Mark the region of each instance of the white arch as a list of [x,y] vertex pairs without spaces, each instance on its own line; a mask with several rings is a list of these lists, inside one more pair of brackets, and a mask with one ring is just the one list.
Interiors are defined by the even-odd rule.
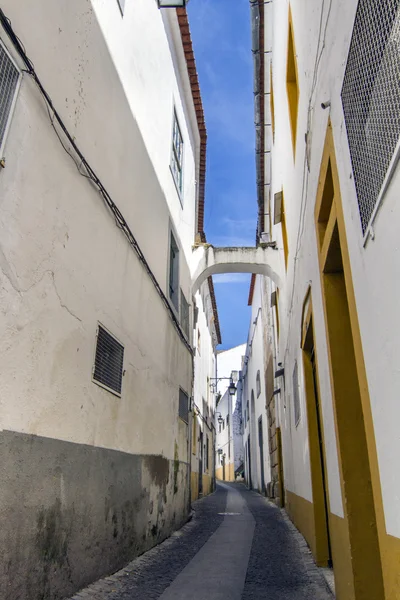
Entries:
[[266,247],[262,246],[254,247],[228,247],[216,248],[208,244],[204,244],[194,248],[192,255],[191,274],[192,272],[192,284],[193,294],[197,291],[203,282],[211,275],[226,273],[252,273],[265,275],[271,278],[279,288],[282,281],[280,274],[282,266],[282,259],[278,250],[272,247]]

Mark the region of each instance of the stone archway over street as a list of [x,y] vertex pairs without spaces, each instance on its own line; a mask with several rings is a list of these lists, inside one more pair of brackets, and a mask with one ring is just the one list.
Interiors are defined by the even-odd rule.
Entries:
[[282,279],[280,275],[283,266],[280,254],[276,248],[272,246],[262,245],[255,247],[217,247],[207,244],[203,244],[194,248],[191,262],[192,284],[193,294],[197,291],[201,285],[209,276],[218,274],[229,273],[252,273],[265,275],[271,278],[278,287],[281,287]]

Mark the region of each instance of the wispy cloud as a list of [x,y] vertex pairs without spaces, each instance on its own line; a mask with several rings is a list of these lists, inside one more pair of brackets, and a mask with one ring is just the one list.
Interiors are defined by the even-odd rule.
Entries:
[[213,281],[215,285],[224,284],[230,284],[235,283],[240,284],[244,284],[248,285],[250,276],[248,273],[227,273],[213,276]]

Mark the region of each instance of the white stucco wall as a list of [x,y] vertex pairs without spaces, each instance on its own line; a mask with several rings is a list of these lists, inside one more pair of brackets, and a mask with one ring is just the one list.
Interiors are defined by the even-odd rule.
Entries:
[[[228,466],[229,464],[234,462],[233,438],[232,405],[232,397],[227,389],[218,403],[216,410],[217,412],[215,420],[216,434],[216,469],[222,468],[222,461],[225,456],[225,478],[227,479],[229,475]],[[222,418],[222,423],[217,422]],[[218,453],[220,449],[223,453]],[[221,472],[221,479],[222,477],[222,470]]]
[[[245,354],[246,344],[242,344],[224,351],[219,351],[217,354],[217,378],[230,378],[232,371],[240,371],[242,364],[242,358]],[[224,394],[226,389],[229,385],[229,379],[218,382],[217,389],[219,393]]]
[[[197,321],[194,333],[194,345],[195,349],[194,366],[194,390],[193,395],[195,407],[198,413],[196,432],[203,431],[203,442],[206,446],[206,435],[209,436],[210,451],[209,462],[213,461],[213,446],[215,442],[214,414],[215,410],[215,394],[213,385],[216,371],[216,357],[215,352],[216,338],[213,313],[208,282],[206,281],[195,295],[195,302],[197,310]],[[196,447],[196,452],[192,454],[192,470],[198,473],[200,452],[199,444],[192,444],[192,450]],[[208,473],[213,475],[213,465],[209,463]],[[203,462],[203,472],[207,472],[205,460]],[[200,342],[197,334],[200,333]]]
[[[257,276],[255,282],[252,303],[251,318],[243,370],[243,384],[246,389],[245,396],[246,402],[242,404],[242,409],[244,428],[244,440],[246,444],[249,434],[251,441],[251,474],[253,487],[262,490],[262,478],[261,461],[263,462],[264,480],[264,488],[271,479],[270,460],[268,442],[268,427],[266,407],[266,397],[264,367],[264,349],[263,322],[261,317],[262,301],[262,276]],[[263,449],[261,457],[259,442],[259,422],[261,418],[262,430]],[[260,387],[257,391],[257,376],[259,372]],[[254,398],[254,411],[252,407],[252,398]]]
[[[331,511],[339,516],[343,515],[333,411],[315,234],[314,207],[328,118],[332,124],[349,253],[369,390],[381,481],[387,532],[400,538],[400,481],[394,461],[400,450],[400,440],[395,428],[400,415],[398,399],[400,378],[395,359],[400,350],[400,322],[397,316],[397,299],[399,295],[399,265],[397,224],[400,217],[400,207],[396,200],[400,183],[399,169],[395,174],[374,224],[375,240],[370,239],[364,247],[341,98],[341,91],[357,4],[356,0],[335,0],[328,14],[328,7],[315,0],[305,4],[299,0],[291,1],[300,93],[298,118],[296,155],[294,160],[291,145],[286,88],[287,39],[289,1],[266,6],[266,20],[273,23],[273,40],[267,27],[267,47],[272,50],[276,134],[272,157],[272,195],[284,187],[284,195],[289,248],[289,268],[280,298],[281,333],[278,354],[285,366],[287,397],[289,404],[292,396],[291,383],[294,360],[301,366],[300,353],[301,312],[308,285],[311,285],[319,372]],[[298,369],[302,416],[298,426],[294,427],[292,411],[286,418],[283,429],[285,456],[285,481],[289,489],[311,500],[307,431],[302,370]],[[310,168],[303,187],[304,162],[306,149],[304,141],[307,130],[310,143]],[[272,236],[282,248],[281,225],[273,226]],[[331,101],[330,110],[322,110],[320,102]],[[267,82],[269,81],[270,63],[267,57],[266,64]],[[323,34],[318,47],[321,20]],[[266,115],[270,110],[267,96]],[[319,67],[315,71],[316,55]],[[287,466],[288,460],[293,468]]]
[[[150,280],[95,189],[78,172],[52,130],[41,95],[30,78],[24,75],[5,149],[7,168],[0,172],[2,294],[1,349],[3,359],[0,382],[2,413],[0,428],[137,453],[161,454],[173,459],[177,442],[181,460],[187,460],[187,426],[177,418],[179,385],[191,395],[192,362]],[[61,5],[45,0],[33,6],[25,2],[23,11],[8,0],[1,5],[25,45],[37,71],[71,133],[129,223],[159,283],[168,296],[167,284],[170,225],[172,221],[180,248],[180,285],[190,301],[190,275],[185,257],[190,251],[194,233],[195,201],[194,146],[197,131],[190,130],[192,122],[182,114],[191,99],[179,96],[185,89],[175,68],[161,16],[151,2],[128,3],[123,21],[116,2],[107,7],[105,3],[72,1]],[[125,347],[122,398],[118,398],[91,382],[98,321],[110,330]],[[185,144],[185,199],[182,211],[169,168],[170,160],[173,97],[176,102]],[[142,107],[147,103],[148,113],[133,105],[133,96]],[[15,55],[5,35],[0,31],[1,38]],[[165,75],[155,79],[153,66]],[[41,22],[40,33],[31,22]],[[114,49],[118,38],[124,49]],[[155,87],[158,91],[157,111],[155,104]],[[157,144],[153,127],[156,118]],[[122,53],[127,63],[119,64]],[[115,16],[107,13],[115,7]]]

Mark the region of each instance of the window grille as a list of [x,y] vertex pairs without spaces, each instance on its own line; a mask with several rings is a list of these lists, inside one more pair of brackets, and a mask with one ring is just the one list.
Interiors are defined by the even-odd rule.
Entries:
[[181,389],[179,391],[179,417],[188,424],[189,401],[189,398],[187,394]]
[[380,2],[373,0],[359,0],[342,90],[342,99],[362,228],[364,234],[373,212],[400,136],[400,17],[399,12],[400,0],[387,0]]
[[187,338],[189,338],[189,332],[190,328],[189,319],[189,305],[181,289],[180,304],[180,320],[181,326]]
[[2,151],[4,144],[6,135],[10,120],[15,97],[17,92],[20,73],[4,47],[0,40],[0,151]]
[[296,361],[294,366],[293,375],[293,391],[294,409],[295,424],[296,426],[299,422],[300,418],[300,400],[299,396],[298,373],[298,368],[297,361]]
[[173,130],[172,150],[171,163],[171,168],[176,185],[180,194],[182,193],[183,175],[183,140],[177,118],[176,114],[174,111]]
[[98,328],[97,339],[95,361],[93,376],[94,381],[105,387],[109,390],[119,395],[121,394],[122,386],[123,367],[124,347],[109,333],[100,324]]

